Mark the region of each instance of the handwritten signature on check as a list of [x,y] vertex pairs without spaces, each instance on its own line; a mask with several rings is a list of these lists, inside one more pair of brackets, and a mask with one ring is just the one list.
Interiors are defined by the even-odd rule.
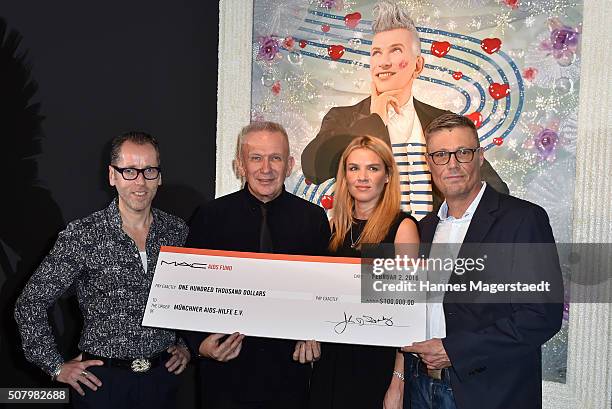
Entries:
[[394,325],[392,317],[385,317],[384,315],[380,318],[376,318],[366,315],[356,316],[350,315],[344,312],[344,319],[338,322],[334,321],[326,321],[335,324],[334,331],[338,334],[344,333],[349,325],[364,326],[368,325],[383,326],[392,326]]

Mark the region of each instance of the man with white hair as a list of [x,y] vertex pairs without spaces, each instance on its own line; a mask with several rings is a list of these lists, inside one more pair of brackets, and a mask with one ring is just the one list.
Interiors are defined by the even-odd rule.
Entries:
[[[239,136],[236,162],[237,168],[245,183],[241,190],[216,199],[200,207],[192,219],[190,232],[185,245],[191,247],[220,250],[282,254],[325,255],[331,232],[323,209],[286,191],[284,183],[295,163],[290,151],[287,133],[280,124],[261,121],[244,126]],[[204,396],[203,407],[210,409],[261,409],[302,408],[307,402],[311,363],[320,357],[319,342],[262,338],[236,333],[228,335],[191,332],[185,334],[189,346],[200,358],[200,377]]]
[[[424,65],[418,32],[408,12],[401,5],[381,0],[374,9],[376,16],[372,24],[373,37],[370,62],[371,86],[371,95],[356,105],[332,108],[323,119],[319,133],[303,151],[301,160],[304,176],[313,183],[320,183],[335,176],[341,153],[354,137],[364,135],[375,136],[382,139],[392,147],[401,176],[402,209],[411,212],[418,220],[433,210],[437,210],[444,199],[437,188],[432,184],[431,177],[425,158],[425,143],[423,131],[432,120],[448,112],[423,103],[412,96],[413,83],[423,70]],[[508,193],[508,188],[485,159],[482,169],[482,176],[488,185],[500,192]]]

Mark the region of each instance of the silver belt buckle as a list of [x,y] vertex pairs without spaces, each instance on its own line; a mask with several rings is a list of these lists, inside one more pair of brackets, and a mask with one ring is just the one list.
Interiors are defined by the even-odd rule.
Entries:
[[151,367],[151,363],[148,359],[144,358],[136,358],[138,359],[134,359],[131,363],[131,370],[134,372],[139,373],[143,373],[148,371]]

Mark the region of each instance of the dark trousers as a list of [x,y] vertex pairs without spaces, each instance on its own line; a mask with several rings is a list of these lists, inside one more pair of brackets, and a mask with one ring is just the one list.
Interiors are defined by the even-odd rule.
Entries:
[[144,373],[136,373],[127,368],[107,367],[90,367],[86,369],[100,379],[102,386],[96,391],[91,390],[87,386],[81,385],[86,395],[82,396],[71,388],[71,400],[73,408],[82,409],[174,409],[176,405],[176,398],[180,377],[168,371],[164,365],[160,365]]
[[417,358],[411,354],[404,354],[404,377],[405,375],[403,409],[456,409],[453,392],[447,369],[443,370],[443,375],[441,380],[431,378],[427,374],[426,366]]

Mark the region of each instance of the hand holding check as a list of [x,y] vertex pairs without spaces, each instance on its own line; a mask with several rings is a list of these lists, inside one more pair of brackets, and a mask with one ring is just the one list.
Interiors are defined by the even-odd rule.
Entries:
[[299,341],[296,343],[295,350],[293,354],[293,360],[302,363],[308,363],[317,361],[320,359],[321,353],[320,343],[316,341],[312,340],[306,341]]
[[[246,336],[236,332],[228,336],[224,334],[213,334],[204,339],[199,347],[199,352],[202,357],[213,359],[222,362],[226,362],[235,358],[239,355],[242,347],[242,340]],[[224,340],[221,339],[226,336],[228,337]]]
[[443,369],[452,366],[441,339],[436,338],[425,341],[419,342],[414,342],[412,345],[403,347],[401,351],[418,354],[422,361],[426,364],[428,369]]

